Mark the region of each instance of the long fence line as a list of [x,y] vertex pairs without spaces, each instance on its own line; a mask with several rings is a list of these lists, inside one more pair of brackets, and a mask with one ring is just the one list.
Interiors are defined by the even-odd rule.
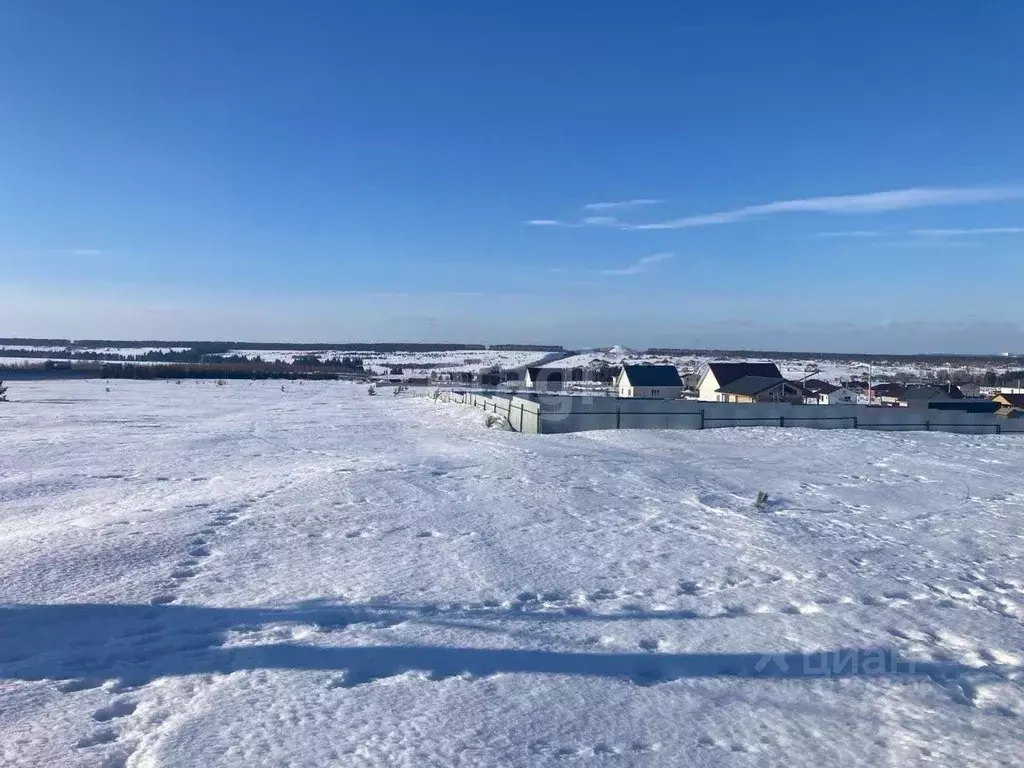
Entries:
[[467,391],[444,391],[438,396],[442,401],[467,405],[506,419],[513,430],[526,433],[568,433],[581,431],[627,429],[677,429],[696,430],[739,427],[800,427],[820,429],[864,429],[876,431],[934,431],[970,434],[1024,434],[1024,419],[1013,419],[990,414],[875,407],[863,405],[796,405],[781,403],[746,404],[588,396],[569,396],[530,394],[496,394]]

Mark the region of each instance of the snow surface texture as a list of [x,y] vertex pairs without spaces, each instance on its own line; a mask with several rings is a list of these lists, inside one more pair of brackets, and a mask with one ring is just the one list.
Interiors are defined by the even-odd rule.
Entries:
[[1024,655],[1024,440],[1012,437],[755,429],[600,432],[535,437],[484,428],[480,412],[419,397],[367,397],[364,388],[340,383],[213,382],[53,381],[14,385],[0,411],[0,766],[19,766],[711,766],[1021,765]]

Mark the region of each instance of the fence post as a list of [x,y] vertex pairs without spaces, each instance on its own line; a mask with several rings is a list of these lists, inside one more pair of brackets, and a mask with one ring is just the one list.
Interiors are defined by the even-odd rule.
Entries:
[[785,427],[785,417],[780,415],[779,420],[779,426],[781,427]]
[[853,426],[854,430],[859,429],[859,421],[858,417],[855,415],[851,418],[853,418]]
[[616,409],[616,430],[620,429],[621,417],[620,408],[617,404]]
[[705,427],[705,409],[701,408],[699,413],[700,415],[700,420],[699,429],[704,431]]
[[931,431],[931,425],[930,420],[926,420],[925,425],[925,430],[927,431]]

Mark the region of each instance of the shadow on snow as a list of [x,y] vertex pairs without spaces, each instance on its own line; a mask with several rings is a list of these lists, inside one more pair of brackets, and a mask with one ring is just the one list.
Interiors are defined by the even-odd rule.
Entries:
[[313,625],[330,632],[357,623],[389,625],[411,621],[442,624],[449,620],[633,620],[673,618],[672,614],[635,612],[611,615],[399,604],[340,605],[317,601],[286,608],[222,608],[180,605],[60,604],[52,605],[18,604],[0,606],[0,680],[63,680],[92,681],[119,680],[126,685],[140,685],[160,677],[269,669],[345,672],[341,685],[348,686],[415,670],[436,678],[514,673],[620,678],[643,685],[680,679],[721,677],[771,679],[875,677],[930,679],[942,685],[957,687],[985,672],[956,663],[903,660],[893,649],[861,648],[792,653],[608,653],[415,645],[342,647],[283,643],[224,646],[227,632],[255,632],[265,627],[286,624]]

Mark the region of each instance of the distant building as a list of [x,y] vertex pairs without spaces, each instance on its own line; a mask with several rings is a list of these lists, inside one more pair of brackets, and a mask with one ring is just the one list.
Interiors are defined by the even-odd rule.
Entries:
[[981,396],[981,385],[974,383],[962,383],[957,385],[961,392],[966,397],[977,397]]
[[900,405],[907,386],[903,384],[894,382],[884,382],[882,383],[869,385],[868,393],[872,401],[890,405]]
[[925,384],[923,385],[909,385],[904,388],[902,394],[898,397],[899,404],[913,408],[930,408],[929,403],[964,399],[964,395],[957,386],[952,384],[938,385]]
[[676,399],[680,397],[683,387],[683,382],[677,369],[672,365],[623,365],[622,369],[615,382],[619,397],[640,397],[670,399]]
[[557,391],[562,389],[564,385],[564,370],[557,368],[527,367],[524,383],[525,386],[539,391]]
[[849,389],[825,382],[812,382],[808,380],[804,385],[809,394],[805,398],[805,402],[812,404],[828,405],[841,404],[854,404],[858,402],[858,394]]

